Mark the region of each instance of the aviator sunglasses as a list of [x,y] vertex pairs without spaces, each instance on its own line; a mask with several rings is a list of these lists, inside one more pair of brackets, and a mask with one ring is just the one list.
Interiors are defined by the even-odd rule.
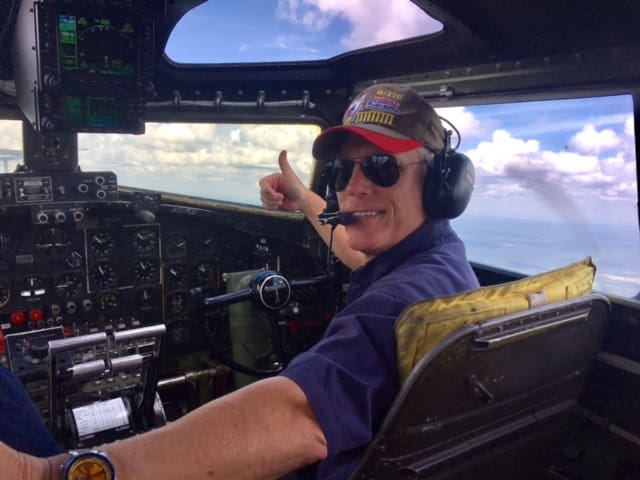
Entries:
[[426,159],[401,166],[394,156],[386,154],[377,154],[375,155],[365,156],[358,160],[337,158],[333,163],[333,168],[335,177],[335,187],[336,191],[343,191],[347,186],[352,176],[355,164],[359,163],[362,172],[364,176],[378,186],[383,187],[391,187],[399,180],[401,168],[418,163],[426,163]]

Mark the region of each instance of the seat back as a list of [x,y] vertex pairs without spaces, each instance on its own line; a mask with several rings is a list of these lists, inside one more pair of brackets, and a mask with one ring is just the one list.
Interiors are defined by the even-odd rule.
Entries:
[[[381,428],[351,479],[458,478],[538,478],[537,466],[544,462],[540,455],[573,409],[585,385],[587,372],[599,349],[611,307],[606,297],[592,294],[464,326],[440,341],[421,358],[404,383]],[[543,448],[533,447],[537,441]]]

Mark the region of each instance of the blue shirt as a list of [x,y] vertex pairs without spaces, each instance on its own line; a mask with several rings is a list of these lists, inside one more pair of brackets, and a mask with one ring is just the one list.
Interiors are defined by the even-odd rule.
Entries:
[[419,301],[479,287],[478,281],[467,260],[464,245],[451,227],[448,220],[435,220],[426,223],[398,244],[352,272],[346,307],[333,318],[323,339],[309,350],[295,357],[282,374],[297,383],[305,393],[319,421],[328,443],[328,457],[318,464],[317,475],[319,479],[346,479],[355,468],[379,428],[399,389],[394,324],[404,308]]
[[44,421],[39,411],[28,395],[20,380],[4,367],[0,366],[0,440],[16,450],[40,457],[50,456],[62,452],[48,430]]

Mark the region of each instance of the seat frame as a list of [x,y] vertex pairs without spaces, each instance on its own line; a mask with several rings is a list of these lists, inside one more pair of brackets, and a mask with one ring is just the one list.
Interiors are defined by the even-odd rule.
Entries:
[[380,429],[351,478],[355,479],[454,478],[514,478],[528,478],[524,472],[531,471],[530,479],[538,476],[545,459],[540,457],[542,451],[551,450],[550,444],[576,407],[587,380],[587,374],[600,348],[610,313],[610,303],[604,295],[592,294],[523,311],[461,328],[440,342],[419,361],[401,388]]

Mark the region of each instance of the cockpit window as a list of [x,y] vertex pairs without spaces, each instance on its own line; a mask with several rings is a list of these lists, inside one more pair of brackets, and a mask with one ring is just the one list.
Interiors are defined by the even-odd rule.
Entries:
[[625,297],[640,297],[640,250],[638,246],[638,225],[635,144],[632,100],[630,96],[609,97],[439,109],[440,114],[454,123],[462,133],[462,150],[470,156],[476,166],[476,187],[468,210],[454,223],[466,242],[470,260],[530,275],[558,267],[591,255],[597,266],[596,289]]
[[19,165],[23,163],[22,127],[21,121],[0,120],[0,151],[1,173],[8,173],[14,172]]
[[338,2],[334,0],[244,0],[229,2],[207,2],[192,10],[181,19],[170,36],[165,52],[171,60],[181,63],[228,63],[302,61],[326,59],[349,51],[433,33],[442,29],[442,24],[429,16],[410,0],[354,0]]
[[[597,290],[627,298],[640,298],[640,252],[638,248],[637,183],[632,98],[628,96],[607,97],[462,107],[438,108],[438,113],[450,121],[460,130],[462,141],[460,149],[473,160],[476,170],[476,186],[469,206],[462,216],[452,222],[465,241],[470,261],[524,274],[534,274],[591,256],[598,267],[595,286]],[[258,206],[260,202],[257,183],[261,177],[278,170],[277,157],[281,149],[288,150],[288,159],[307,185],[313,166],[310,146],[320,131],[319,126],[304,124],[148,124],[144,135],[78,134],[79,164],[83,171],[115,171],[119,185]],[[3,119],[0,131],[0,158],[4,172],[13,172],[22,162],[21,123]]]
[[78,134],[79,163],[84,171],[101,170],[114,170],[117,174],[120,185],[253,205],[260,205],[257,183],[264,175],[278,170],[278,154],[283,149],[288,151],[288,159],[304,181],[308,184],[312,165],[311,144],[321,129],[316,125],[246,124],[161,124],[147,123],[145,135],[91,134]]

